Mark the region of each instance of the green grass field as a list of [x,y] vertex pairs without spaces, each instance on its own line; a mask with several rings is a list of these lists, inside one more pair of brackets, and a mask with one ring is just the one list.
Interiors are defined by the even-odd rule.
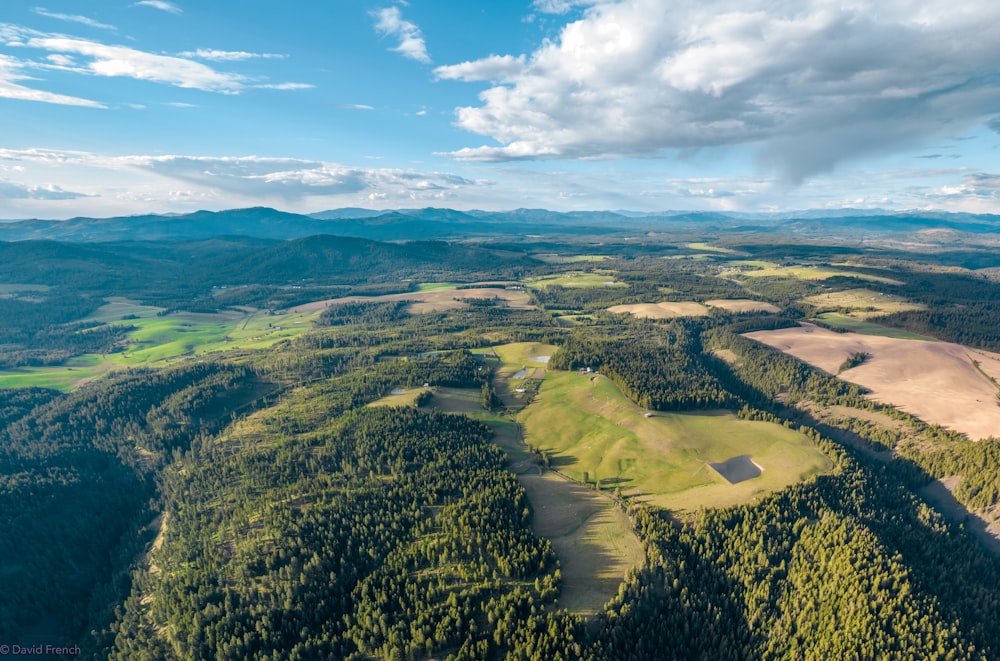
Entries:
[[838,291],[831,291],[820,294],[805,297],[799,300],[821,310],[829,310],[834,309],[841,313],[848,310],[850,316],[859,319],[865,319],[879,315],[902,311],[924,309],[923,305],[912,303],[901,297],[886,294],[868,289],[860,288]]
[[[509,468],[516,473],[533,507],[532,529],[535,533],[550,539],[560,560],[563,583],[558,606],[585,617],[595,615],[616,592],[627,571],[643,562],[642,547],[626,515],[605,495],[553,473],[538,474],[535,455],[529,452],[521,439],[517,423],[510,419],[491,414],[481,408],[479,390],[437,387],[432,389],[434,394],[428,407],[451,413],[460,413],[484,422],[493,429],[495,442],[507,455]],[[384,397],[370,405],[404,405],[408,397],[411,405],[420,389],[414,389],[406,393]],[[523,357],[546,345],[527,343],[497,348],[504,353]]]
[[912,339],[936,341],[936,338],[921,335],[903,330],[883,326],[860,319],[836,313],[824,313],[817,316],[818,320],[830,327],[836,329],[842,329],[860,334],[881,336],[902,339]]
[[826,266],[799,265],[791,266],[782,266],[776,263],[758,260],[735,260],[728,263],[731,268],[722,274],[726,277],[741,275],[747,277],[785,277],[811,281],[822,280],[839,276],[856,278],[860,280],[886,284],[903,285],[900,281],[885,277],[837,269]]
[[116,369],[137,366],[164,366],[175,361],[216,352],[265,348],[283,339],[299,335],[311,328],[320,311],[271,315],[255,310],[231,310],[215,314],[174,312],[161,316],[162,308],[140,305],[122,298],[113,298],[87,319],[95,321],[134,326],[128,333],[129,345],[124,351],[104,355],[86,354],[72,358],[64,364],[50,367],[22,368],[0,372],[0,387],[48,387],[68,391],[84,382]]
[[711,252],[723,254],[738,254],[737,251],[731,249],[713,245],[703,242],[694,242],[685,244],[686,248],[693,250]]
[[[729,412],[657,413],[647,419],[644,411],[627,399],[611,381],[602,376],[550,371],[533,403],[519,414],[527,443],[550,453],[554,468],[581,482],[586,471],[591,482],[600,479],[603,488],[621,488],[623,494],[675,510],[690,510],[742,503],[830,469],[831,463],[805,436],[776,424],[741,420]],[[761,476],[732,485],[707,464],[718,463],[745,454],[764,469]]]
[[523,284],[538,289],[543,289],[552,285],[556,285],[568,288],[622,287],[627,287],[626,283],[615,281],[613,274],[607,273],[595,273],[571,272],[562,274],[525,279]]

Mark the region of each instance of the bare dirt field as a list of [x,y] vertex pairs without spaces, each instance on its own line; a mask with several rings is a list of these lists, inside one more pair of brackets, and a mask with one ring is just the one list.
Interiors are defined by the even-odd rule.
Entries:
[[464,308],[469,306],[459,299],[488,299],[495,298],[503,300],[513,309],[533,309],[528,292],[521,290],[511,290],[500,288],[487,287],[470,289],[447,289],[411,292],[378,296],[354,296],[316,301],[291,308],[287,312],[304,312],[320,310],[331,305],[350,302],[412,301],[406,310],[412,314],[416,314]]
[[872,390],[871,397],[877,401],[890,403],[926,421],[967,434],[972,440],[1000,435],[1000,401],[997,397],[998,388],[987,376],[1000,380],[1000,355],[949,343],[834,332],[805,323],[801,327],[749,333],[747,337],[767,344],[835,375],[843,361],[857,352],[869,353],[870,357],[861,365],[843,372],[839,377]]
[[758,311],[769,312],[781,312],[780,308],[769,303],[744,299],[717,299],[700,303],[691,301],[683,302],[670,302],[627,304],[612,306],[607,311],[614,313],[629,313],[636,317],[658,319],[662,319],[689,316],[703,316],[709,313],[710,306],[737,313]]
[[776,313],[780,312],[782,309],[770,303],[745,299],[719,299],[706,301],[706,305],[723,309],[730,312],[742,313],[743,312],[754,312],[758,311]]
[[693,302],[663,302],[659,303],[645,303],[618,305],[607,308],[610,313],[629,313],[636,317],[657,319],[661,319],[686,316],[705,316],[710,309],[701,303]]

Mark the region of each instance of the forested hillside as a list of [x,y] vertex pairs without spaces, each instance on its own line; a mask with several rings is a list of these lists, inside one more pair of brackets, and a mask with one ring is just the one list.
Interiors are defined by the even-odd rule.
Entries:
[[[111,296],[215,310],[244,305],[320,301],[353,292],[444,290],[442,311],[415,310],[408,301],[373,298],[318,304],[314,327],[281,341],[109,372],[66,393],[40,388],[0,390],[0,515],[9,534],[0,538],[0,641],[80,643],[85,658],[106,659],[755,659],[897,658],[988,659],[1000,657],[1000,560],[964,522],[919,495],[936,479],[958,479],[952,496],[971,513],[988,518],[1000,503],[1000,457],[995,439],[975,442],[865,397],[865,390],[742,336],[744,332],[792,326],[812,309],[803,299],[823,289],[849,290],[885,273],[876,266],[808,266],[832,273],[821,285],[798,264],[748,265],[728,253],[671,245],[668,260],[652,245],[541,259],[506,249],[442,243],[396,244],[323,237],[282,243],[234,238],[182,244],[95,244],[77,253],[57,243],[4,244],[0,309],[8,336],[2,367],[12,372],[85,351],[114,351],[129,340],[127,318],[81,327],[78,322]],[[630,429],[658,430],[655,418],[701,414],[698,424],[712,425],[712,415],[795,435],[821,459],[821,468],[791,478],[772,492],[754,491],[754,475],[733,482],[706,476],[714,489],[744,489],[720,507],[661,508],[612,474],[568,483],[613,508],[642,541],[642,558],[592,617],[563,609],[567,557],[535,529],[540,516],[567,503],[528,497],[520,470],[565,480],[577,457],[555,454],[544,439],[525,447],[517,410],[557,399],[545,380],[556,373],[586,398],[598,384],[614,391],[630,424],[600,438],[604,400],[593,403],[594,443],[634,443]],[[987,282],[914,269],[890,287],[947,319],[992,290]],[[697,315],[652,320],[607,312],[621,303],[703,302],[721,298],[781,306],[780,313],[711,309]],[[528,303],[514,307],[505,299],[466,299],[461,287],[501,278]],[[34,254],[54,263],[51,282],[26,267]],[[680,433],[646,441],[694,454]],[[529,364],[505,364],[504,348],[522,342]],[[415,397],[407,406],[371,406],[402,390]],[[696,458],[705,476],[726,458]],[[194,255],[206,258],[186,275],[181,265]],[[465,408],[437,408],[434,401],[452,398]],[[969,327],[981,347],[988,338],[984,328]],[[749,276],[742,269],[767,268],[775,275]]]

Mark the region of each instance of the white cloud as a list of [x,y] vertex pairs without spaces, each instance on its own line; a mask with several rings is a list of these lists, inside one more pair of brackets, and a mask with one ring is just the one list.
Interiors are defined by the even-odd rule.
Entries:
[[[5,200],[50,200],[49,217],[54,209],[70,209],[55,202],[72,199],[81,200],[68,214],[93,213],[100,215],[203,208],[230,208],[266,204],[290,210],[315,211],[319,209],[360,204],[372,196],[391,201],[404,202],[443,200],[484,184],[451,173],[388,168],[368,168],[291,158],[239,157],[159,156],[141,155],[115,156],[84,152],[41,149],[18,150],[0,149],[0,172],[17,174],[0,181],[0,214],[9,218],[17,214]],[[64,188],[87,191],[79,194]],[[49,183],[57,180],[63,189]]]
[[[500,79],[501,83],[481,93],[479,105],[457,109],[457,126],[491,138],[499,144],[461,149],[451,155],[465,160],[576,159],[659,156],[672,151],[752,144],[762,163],[793,183],[833,168],[838,162],[867,154],[886,153],[985,122],[1000,106],[996,61],[1000,61],[1000,4],[984,0],[957,5],[947,0],[829,2],[825,0],[713,0],[664,3],[659,0],[600,0],[563,28],[557,40],[544,42],[519,66],[521,58],[496,56],[437,69],[439,76],[464,80]],[[536,8],[555,11],[570,3],[553,0],[536,3]]]
[[533,0],[532,7],[541,13],[562,15],[568,13],[574,6],[587,6],[595,4],[600,0]]
[[287,55],[271,53],[256,53],[241,51],[229,51],[210,49],[199,49],[195,51],[186,51],[178,54],[179,56],[187,58],[195,58],[216,61],[241,61],[253,59],[283,59],[288,57]]
[[[292,82],[278,83],[258,83],[243,75],[218,70],[203,63],[181,57],[156,54],[124,46],[110,45],[91,40],[81,39],[59,34],[45,33],[9,24],[0,24],[0,41],[11,47],[40,49],[51,53],[46,56],[47,63],[19,61],[6,57],[7,69],[32,67],[40,69],[51,68],[78,73],[109,77],[125,77],[172,85],[177,87],[232,94],[236,94],[249,89],[300,90],[314,87],[309,84]],[[248,54],[254,57],[269,57],[270,54]],[[67,103],[53,100],[56,95],[49,95],[49,99],[36,99]],[[92,102],[84,104],[77,101],[76,105],[96,105]],[[5,79],[0,69],[0,84]],[[213,53],[226,53],[226,51],[205,51]],[[15,78],[7,75],[8,82]]]
[[337,104],[338,108],[346,109],[367,110],[374,110],[373,106],[365,104],[359,104],[345,103],[343,104]]
[[0,199],[19,200],[68,200],[88,197],[84,194],[65,190],[55,184],[37,185],[26,185],[0,178]]
[[454,65],[448,65],[435,68],[434,73],[439,79],[459,80],[467,82],[478,81],[505,81],[513,79],[524,71],[525,65],[525,59],[524,55],[516,57],[509,55],[500,56],[491,54],[489,57],[474,61],[469,61]]
[[115,26],[109,25],[84,16],[67,14],[52,12],[40,7],[36,7],[31,10],[37,14],[46,17],[69,22],[73,22],[100,29],[111,30],[116,30]]
[[140,0],[131,6],[144,6],[154,8],[163,11],[176,14],[181,14],[183,10],[173,3],[162,0]]
[[180,87],[227,93],[237,93],[246,87],[245,78],[241,75],[217,71],[203,64],[186,59],[150,53],[122,46],[107,45],[92,41],[58,36],[42,36],[28,39],[27,46],[64,54],[71,53],[92,58],[85,66],[86,71],[95,75],[111,77],[126,77],[174,85]]
[[96,108],[107,108],[102,104],[92,100],[47,92],[22,85],[16,81],[30,80],[30,78],[19,71],[23,68],[22,63],[10,57],[0,54],[0,98],[5,98],[56,104]]
[[384,35],[399,38],[399,45],[391,50],[399,52],[405,57],[424,63],[430,63],[431,60],[427,52],[426,45],[418,26],[411,22],[404,20],[398,7],[390,7],[374,12],[377,19],[375,27],[376,31]]

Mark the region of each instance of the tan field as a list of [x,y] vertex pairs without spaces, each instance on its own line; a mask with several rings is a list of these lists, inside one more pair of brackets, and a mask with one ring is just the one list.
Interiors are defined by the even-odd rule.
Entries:
[[629,313],[636,317],[657,319],[661,319],[686,316],[705,316],[709,310],[705,305],[695,302],[663,302],[654,304],[647,303],[616,305],[607,309],[611,313]]
[[1000,435],[1000,401],[997,396],[998,388],[980,370],[994,379],[1000,380],[1000,355],[949,343],[834,332],[804,323],[801,327],[750,333],[745,336],[769,345],[833,374],[848,357],[861,351],[871,355],[863,364],[842,373],[840,377],[869,389],[873,400],[892,404],[926,421],[967,434],[972,440]]
[[719,308],[731,312],[741,313],[744,312],[754,312],[758,311],[776,313],[781,312],[780,308],[770,303],[745,299],[719,299],[706,301],[706,305]]
[[317,301],[290,308],[287,312],[304,312],[320,310],[331,305],[342,303],[364,301],[371,302],[394,301],[413,301],[406,311],[415,314],[464,308],[467,304],[458,299],[484,299],[497,298],[506,301],[508,306],[515,309],[533,309],[529,294],[522,290],[511,290],[500,288],[486,287],[470,289],[446,289],[410,292],[378,296],[353,296]]

